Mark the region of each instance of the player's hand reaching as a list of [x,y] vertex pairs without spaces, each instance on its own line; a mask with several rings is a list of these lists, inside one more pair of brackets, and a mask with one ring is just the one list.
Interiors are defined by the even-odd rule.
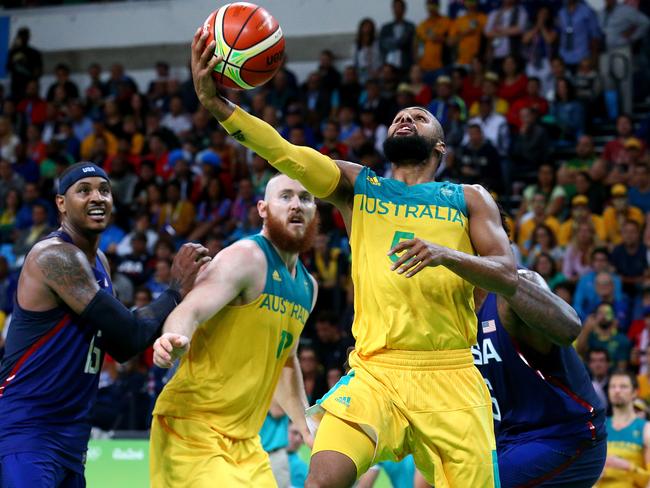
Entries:
[[174,258],[171,269],[171,279],[170,288],[177,289],[183,298],[191,289],[198,273],[211,259],[208,255],[209,250],[200,244],[192,243],[185,243],[180,249]]
[[429,265],[433,267],[445,264],[445,260],[450,256],[451,249],[431,243],[418,238],[400,242],[388,252],[388,256],[396,255],[401,252],[405,252],[391,267],[392,272],[396,270],[398,274],[405,274],[408,279]]
[[225,120],[235,108],[219,95],[216,82],[212,76],[216,66],[224,59],[220,56],[215,55],[215,44],[214,40],[206,46],[206,41],[209,35],[208,29],[201,27],[196,31],[193,40],[191,50],[191,68],[194,87],[198,98],[202,105],[208,109],[218,120]]
[[174,361],[186,353],[189,349],[190,342],[187,336],[171,333],[165,333],[154,342],[153,349],[154,350],[153,359],[155,365],[162,368],[169,368],[173,365]]

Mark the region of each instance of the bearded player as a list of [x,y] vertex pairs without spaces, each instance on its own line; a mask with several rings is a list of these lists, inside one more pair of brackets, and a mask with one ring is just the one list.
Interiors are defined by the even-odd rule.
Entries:
[[178,370],[163,390],[155,405],[151,436],[151,483],[157,487],[213,487],[217,481],[223,486],[276,486],[267,454],[263,451],[258,435],[275,392],[277,401],[310,444],[311,440],[304,413],[307,403],[296,353],[299,336],[316,299],[316,283],[298,258],[298,254],[310,247],[316,232],[315,200],[301,184],[284,175],[277,175],[268,182],[264,201],[258,202],[258,211],[264,222],[261,233],[239,241],[221,251],[198,277],[194,288],[177,311],[168,317],[161,336],[154,345],[154,361],[160,367],[170,367],[176,357],[183,356]]
[[508,239],[501,226],[499,210],[489,194],[481,187],[434,182],[435,172],[445,151],[441,124],[426,110],[416,106],[401,110],[394,119],[384,146],[385,155],[392,163],[393,179],[379,178],[370,168],[344,161],[334,161],[312,149],[288,144],[273,128],[218,95],[211,73],[221,58],[213,56],[214,45],[205,46],[207,35],[198,30],[192,46],[192,72],[198,99],[236,140],[261,155],[279,170],[301,182],[310,193],[334,204],[341,212],[350,235],[356,312],[353,327],[356,348],[350,359],[351,371],[318,403],[316,410],[325,411],[314,445],[306,487],[348,487],[375,462],[400,459],[412,452],[417,466],[436,487],[455,486],[489,487],[498,482],[490,397],[482,377],[474,366],[470,347],[477,340],[472,289],[476,286],[509,296],[515,292],[518,278]]

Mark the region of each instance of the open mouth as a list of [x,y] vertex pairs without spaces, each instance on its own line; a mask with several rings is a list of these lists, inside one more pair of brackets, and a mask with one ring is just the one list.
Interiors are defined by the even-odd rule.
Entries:
[[294,216],[289,218],[289,223],[292,224],[300,224],[300,225],[304,224],[304,218],[301,216]]
[[394,134],[397,135],[412,135],[416,133],[415,128],[411,125],[403,125],[399,127],[398,127],[395,132]]
[[105,218],[106,214],[106,209],[102,207],[96,207],[88,210],[87,215],[91,217],[93,220],[97,221],[101,221]]

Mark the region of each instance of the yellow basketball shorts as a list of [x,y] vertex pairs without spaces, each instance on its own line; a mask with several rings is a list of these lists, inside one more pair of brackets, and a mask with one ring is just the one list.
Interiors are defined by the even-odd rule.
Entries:
[[[493,429],[492,404],[485,382],[473,364],[470,350],[428,351],[409,351],[385,350],[368,357],[362,357],[354,351],[350,358],[351,371],[345,376],[310,410],[310,414],[325,410],[325,417],[316,435],[313,453],[328,450],[340,452],[351,458],[357,467],[359,476],[370,466],[378,462],[400,460],[409,454],[413,454],[416,465],[428,482],[439,488],[450,487],[466,487],[479,488],[499,486],[498,467]],[[361,448],[364,443],[356,442],[357,452],[346,443],[346,434],[353,428],[344,422],[326,421],[330,415],[359,426],[375,443],[375,450]]]
[[150,443],[150,479],[152,488],[169,488],[186,487],[190,488],[237,487],[247,487],[278,488],[272,473],[268,456],[262,448],[259,437],[242,440],[231,439],[221,434],[203,422],[195,420],[155,415],[152,423]]

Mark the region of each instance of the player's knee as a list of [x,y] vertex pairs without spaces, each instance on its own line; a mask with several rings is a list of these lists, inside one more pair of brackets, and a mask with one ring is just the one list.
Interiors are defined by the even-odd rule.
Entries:
[[346,456],[340,453],[332,451],[322,451],[312,455],[307,479],[305,483],[305,488],[348,488],[352,486],[356,480],[357,476],[357,470],[356,466],[352,460]]

